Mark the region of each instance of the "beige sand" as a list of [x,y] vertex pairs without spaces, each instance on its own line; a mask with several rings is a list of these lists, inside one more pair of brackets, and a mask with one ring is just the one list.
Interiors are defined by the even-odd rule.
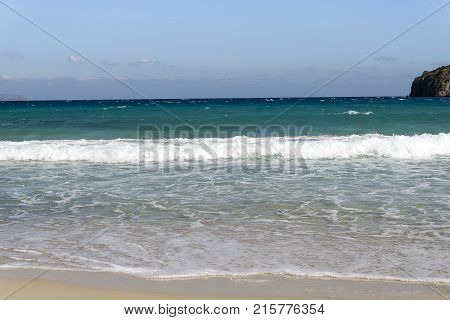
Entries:
[[[392,281],[346,279],[304,278],[284,276],[264,276],[264,275],[234,278],[230,277],[217,277],[186,279],[162,280],[150,280],[118,274],[110,273],[54,271],[49,271],[41,275],[42,271],[38,270],[2,270],[0,274],[0,297],[11,299],[444,299],[450,296],[450,286],[446,284]],[[39,275],[37,279],[30,281]]]

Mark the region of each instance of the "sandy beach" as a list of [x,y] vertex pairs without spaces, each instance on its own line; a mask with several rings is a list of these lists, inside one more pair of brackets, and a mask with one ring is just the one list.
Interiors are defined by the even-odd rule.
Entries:
[[3,270],[0,274],[0,295],[2,299],[446,299],[450,294],[450,285],[441,283],[411,282],[352,279],[316,278],[304,278],[287,276],[259,275],[244,277],[221,277],[217,276],[197,278],[161,280],[139,278],[116,273],[57,271],[47,271],[43,274],[43,270],[21,269],[17,270]]

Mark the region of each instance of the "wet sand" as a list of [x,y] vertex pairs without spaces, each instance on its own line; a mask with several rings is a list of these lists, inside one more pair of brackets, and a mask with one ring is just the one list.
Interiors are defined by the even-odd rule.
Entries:
[[447,299],[450,295],[450,285],[442,283],[433,283],[354,279],[318,278],[305,278],[279,275],[259,275],[243,277],[229,277],[217,276],[197,278],[173,279],[146,279],[115,273],[59,271],[48,271],[28,269],[0,270],[0,298],[5,299]]

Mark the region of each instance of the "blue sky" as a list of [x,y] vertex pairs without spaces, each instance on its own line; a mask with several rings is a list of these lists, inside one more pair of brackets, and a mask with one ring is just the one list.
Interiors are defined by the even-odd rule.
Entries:
[[[84,1],[46,1],[2,0],[70,46],[151,98],[228,97],[304,96],[372,51],[447,1],[443,0],[359,1],[242,0],[202,1],[118,1],[110,0]],[[5,7],[0,4],[0,93],[22,95],[30,99],[137,98],[136,94]],[[315,96],[353,96],[408,95],[412,79],[422,72],[450,62],[450,5],[398,39],[329,86],[318,92]]]

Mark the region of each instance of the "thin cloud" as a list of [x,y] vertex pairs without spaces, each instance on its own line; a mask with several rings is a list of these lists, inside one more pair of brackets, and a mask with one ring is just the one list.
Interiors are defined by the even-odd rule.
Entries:
[[102,64],[109,66],[116,66],[120,65],[120,63],[113,61],[108,60],[104,60],[103,59]]
[[67,58],[70,63],[77,64],[83,64],[87,61],[85,59],[80,56],[75,55],[71,55],[67,57]]
[[27,77],[15,75],[1,74],[0,76],[0,80],[28,80],[29,78]]
[[303,67],[303,71],[308,72],[318,72],[319,70],[319,68],[317,67],[312,66],[308,66],[304,68]]
[[21,59],[25,58],[21,55],[15,52],[7,50],[1,50],[0,53],[0,57],[2,57],[10,60],[17,59]]
[[146,58],[141,58],[143,59],[140,59],[128,62],[129,65],[131,66],[138,67],[150,64],[151,62],[150,60]]
[[1,74],[3,75],[0,75],[0,79],[3,80],[12,80],[16,78],[16,77],[9,75],[5,74]]
[[383,56],[379,56],[377,57],[376,57],[372,60],[383,62],[389,62],[401,60],[401,59],[397,57]]

